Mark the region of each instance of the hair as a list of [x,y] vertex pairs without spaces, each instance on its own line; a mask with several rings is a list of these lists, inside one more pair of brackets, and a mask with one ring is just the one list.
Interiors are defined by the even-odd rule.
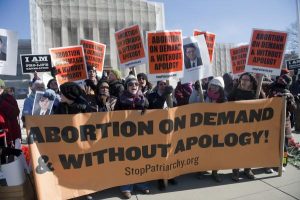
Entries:
[[56,79],[52,78],[54,79],[50,79],[47,84],[47,87],[49,90],[50,88],[51,90],[50,85],[53,81],[56,81]]
[[250,81],[252,84],[252,90],[256,90],[258,86],[257,80],[256,79],[251,73],[247,72],[246,72],[242,74],[241,74],[238,80],[238,87],[240,85],[242,77],[246,75],[250,77]]
[[149,88],[147,89],[152,89],[153,86],[152,85],[148,80],[148,78],[146,74],[144,73],[141,73],[137,74],[137,79],[141,78],[140,77],[144,78],[145,82],[146,80],[146,86]]

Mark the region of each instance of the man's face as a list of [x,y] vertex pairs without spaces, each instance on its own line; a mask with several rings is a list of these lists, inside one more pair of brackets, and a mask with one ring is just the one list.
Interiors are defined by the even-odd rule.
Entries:
[[47,110],[49,106],[49,102],[50,103],[48,98],[44,97],[41,97],[40,101],[39,99],[39,104],[42,110]]
[[195,60],[196,56],[196,49],[192,47],[187,47],[186,49],[186,53],[187,57],[191,60]]

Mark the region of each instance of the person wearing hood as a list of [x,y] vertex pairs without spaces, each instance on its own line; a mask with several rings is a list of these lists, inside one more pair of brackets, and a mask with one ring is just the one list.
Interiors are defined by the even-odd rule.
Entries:
[[[148,108],[149,104],[147,98],[145,98],[143,94],[139,89],[139,84],[137,79],[134,75],[130,75],[126,78],[125,83],[125,90],[121,95],[117,101],[115,108],[115,110],[143,110],[143,111]],[[130,199],[131,198],[131,194],[134,188],[141,191],[145,194],[149,194],[150,192],[148,183],[135,183],[137,184],[132,184],[120,186],[120,189],[123,195],[126,199]]]
[[115,69],[114,69],[110,71],[108,78],[109,85],[109,89],[110,95],[117,97],[117,98],[123,93],[124,89],[123,80],[121,78],[121,72],[119,70]]
[[81,88],[80,86],[73,82],[67,82],[61,85],[60,86],[60,90],[61,94],[60,95],[61,101],[57,107],[54,111],[54,114],[74,114],[81,113],[94,112],[93,108],[90,107],[87,101],[84,97],[84,92]]
[[[224,90],[224,81],[222,77],[216,77],[212,79],[209,81],[207,90],[204,95],[204,101],[208,103],[222,103],[227,101]],[[189,99],[189,103],[195,103],[200,102],[200,97],[199,99],[198,91],[200,87],[199,81],[197,82],[196,82],[194,87],[195,87],[191,96]],[[212,178],[217,182],[222,182],[222,179],[217,170],[213,170],[211,176],[212,174]],[[200,172],[198,176],[201,179],[203,176],[204,172]]]

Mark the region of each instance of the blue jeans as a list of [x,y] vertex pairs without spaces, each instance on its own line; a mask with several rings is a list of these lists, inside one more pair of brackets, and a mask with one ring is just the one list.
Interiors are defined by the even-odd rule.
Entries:
[[132,189],[139,190],[148,190],[150,188],[148,183],[135,183],[137,184],[132,184],[120,186],[120,190],[123,192],[128,191],[128,192],[132,192],[134,190]]

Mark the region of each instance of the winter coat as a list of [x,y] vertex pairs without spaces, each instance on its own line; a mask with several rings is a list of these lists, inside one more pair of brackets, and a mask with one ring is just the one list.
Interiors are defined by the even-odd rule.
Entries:
[[186,83],[184,84],[178,83],[175,89],[175,97],[177,102],[177,106],[185,105],[189,103],[189,97],[191,96],[192,90],[192,84],[190,83]]
[[117,101],[115,106],[115,110],[143,110],[149,107],[149,103],[146,97],[139,91],[138,94],[134,95],[127,91],[124,91],[120,97]]
[[109,92],[111,96],[119,97],[124,91],[124,84],[122,80],[116,80],[109,82]]
[[54,114],[75,114],[82,113],[93,112],[97,111],[95,110],[90,106],[86,100],[78,100],[71,104],[68,104],[64,102],[60,102],[56,109],[54,110]]
[[19,110],[17,102],[14,97],[8,94],[4,94],[0,95],[0,113],[1,117],[0,118],[1,120],[0,125],[0,129],[5,129],[7,141],[8,144],[14,141],[19,138],[21,138],[21,132],[19,122],[19,116],[20,110]]
[[112,96],[108,97],[107,98],[107,99],[105,103],[99,102],[97,104],[98,108],[97,109],[98,112],[106,112],[115,110],[115,107],[117,100],[118,99]]

